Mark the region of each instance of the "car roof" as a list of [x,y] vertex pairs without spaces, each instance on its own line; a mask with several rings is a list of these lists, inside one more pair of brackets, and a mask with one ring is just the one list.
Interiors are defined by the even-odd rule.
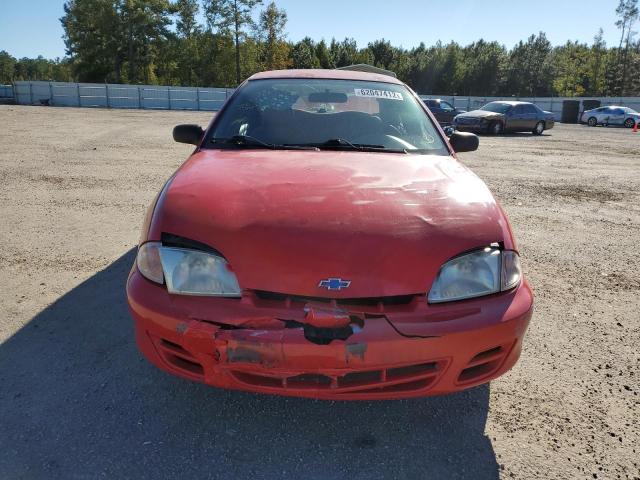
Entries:
[[517,105],[529,104],[534,105],[530,102],[516,101],[507,101],[500,100],[496,101],[488,102],[490,103],[497,103],[506,104],[514,106]]
[[248,81],[268,79],[291,78],[314,79],[328,79],[351,80],[369,81],[403,85],[401,81],[396,78],[386,75],[381,74],[350,70],[324,69],[292,69],[288,70],[279,70],[260,72],[249,77]]

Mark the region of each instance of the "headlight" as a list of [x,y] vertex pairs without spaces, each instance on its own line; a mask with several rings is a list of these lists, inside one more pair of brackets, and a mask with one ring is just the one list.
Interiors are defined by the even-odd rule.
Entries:
[[491,294],[511,289],[518,285],[521,279],[521,271],[519,258],[516,252],[510,251],[502,251],[496,248],[487,247],[487,248],[462,255],[447,262],[441,268],[428,295],[428,300],[431,304],[472,298]]
[[240,297],[241,293],[235,274],[231,272],[227,263],[223,258],[212,254],[200,251],[173,247],[163,247],[159,250],[168,291],[175,294],[196,295],[229,296]]
[[513,251],[502,251],[501,266],[501,290],[504,291],[511,289],[517,286],[520,282],[522,274],[520,262],[518,254]]
[[163,246],[157,242],[149,242],[142,245],[138,252],[137,263],[139,271],[148,279],[157,283],[166,283],[168,291],[173,294],[236,297],[241,297],[241,291],[236,278],[225,259],[213,254],[197,250]]
[[161,246],[161,244],[157,242],[148,242],[139,247],[136,259],[136,264],[138,269],[143,276],[152,281],[158,283],[163,283],[164,278],[162,266],[159,253]]

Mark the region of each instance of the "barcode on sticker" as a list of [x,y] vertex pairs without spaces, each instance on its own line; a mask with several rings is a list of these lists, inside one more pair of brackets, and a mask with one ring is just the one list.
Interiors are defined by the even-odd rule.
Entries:
[[384,98],[384,99],[403,100],[403,97],[401,93],[392,91],[385,90],[369,89],[361,89],[355,89],[355,95],[361,97]]

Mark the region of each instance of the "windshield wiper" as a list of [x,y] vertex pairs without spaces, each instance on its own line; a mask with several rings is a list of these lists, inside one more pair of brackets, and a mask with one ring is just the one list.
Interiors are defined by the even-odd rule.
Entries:
[[362,144],[355,144],[346,140],[342,138],[333,138],[335,139],[330,139],[321,144],[317,145],[320,147],[350,147],[351,149],[360,150],[366,148],[385,149],[384,145]]
[[313,144],[319,148],[347,148],[359,151],[381,151],[395,153],[407,153],[407,149],[387,149],[384,145],[372,144],[353,143],[342,138],[334,138],[319,144]]
[[211,143],[217,144],[232,145],[243,147],[257,147],[276,150],[317,150],[317,147],[311,146],[294,145],[284,144],[274,144],[266,142],[254,137],[246,135],[235,135],[229,138],[212,138]]

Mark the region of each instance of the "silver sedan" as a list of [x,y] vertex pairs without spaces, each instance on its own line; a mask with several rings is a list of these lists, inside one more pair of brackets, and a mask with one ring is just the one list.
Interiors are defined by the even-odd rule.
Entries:
[[581,122],[590,125],[588,126],[606,125],[623,125],[628,128],[632,128],[634,124],[640,121],[640,114],[631,108],[618,106],[605,106],[583,112],[581,118]]

